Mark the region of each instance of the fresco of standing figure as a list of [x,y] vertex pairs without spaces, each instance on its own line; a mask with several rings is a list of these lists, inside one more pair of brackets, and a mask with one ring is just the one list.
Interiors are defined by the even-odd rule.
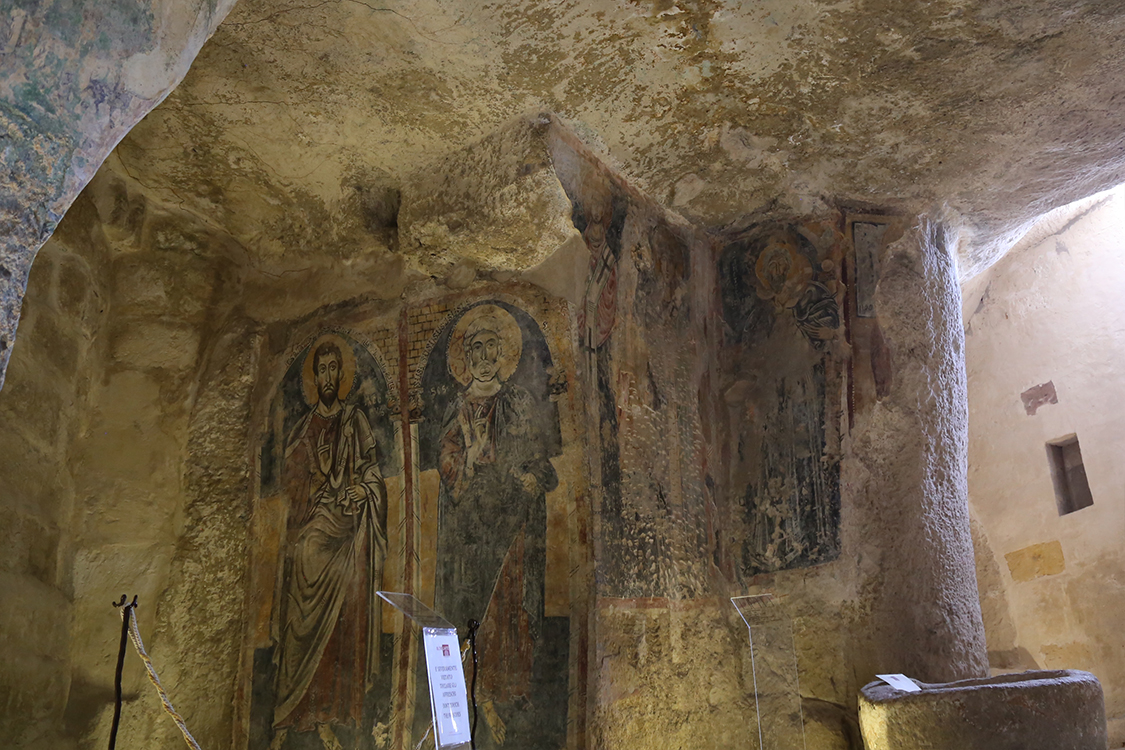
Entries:
[[358,727],[362,721],[366,694],[373,674],[378,671],[378,635],[381,627],[380,604],[375,592],[380,585],[386,552],[387,492],[377,459],[377,444],[365,411],[345,401],[355,373],[355,356],[349,344],[337,336],[327,334],[310,347],[305,366],[305,396],[310,397],[309,381],[315,382],[315,402],[287,436],[281,480],[288,503],[280,621],[274,725],[277,730],[314,731],[324,736],[335,726]]
[[474,617],[482,623],[479,638],[482,652],[490,656],[482,665],[479,687],[491,705],[484,710],[494,741],[502,741],[508,719],[504,715],[504,705],[531,699],[532,679],[544,617],[546,494],[559,483],[548,455],[548,441],[536,401],[525,388],[509,379],[520,361],[523,334],[512,314],[497,305],[473,306],[458,322],[447,351],[450,371],[464,387],[446,411],[440,435],[439,469],[441,478],[437,595],[444,614],[458,624]]

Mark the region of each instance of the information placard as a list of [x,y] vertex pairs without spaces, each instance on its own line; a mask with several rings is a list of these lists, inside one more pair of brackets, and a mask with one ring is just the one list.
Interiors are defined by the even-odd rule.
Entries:
[[904,674],[878,674],[875,676],[896,689],[906,692],[915,692],[921,689],[915,682]]
[[436,729],[438,748],[470,743],[470,717],[465,682],[456,630],[444,630],[425,628],[423,632],[423,645],[425,650],[431,701]]

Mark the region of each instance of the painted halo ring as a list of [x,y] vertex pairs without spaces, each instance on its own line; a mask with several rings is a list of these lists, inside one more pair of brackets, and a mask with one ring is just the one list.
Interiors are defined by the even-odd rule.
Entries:
[[319,336],[309,348],[302,369],[302,384],[303,394],[307,404],[311,407],[316,405],[320,401],[315,379],[314,366],[314,354],[323,342],[332,342],[340,349],[342,359],[340,383],[337,395],[337,400],[343,403],[353,387],[356,370],[356,362],[355,353],[352,345],[339,335],[328,333]]
[[450,374],[463,386],[468,386],[472,380],[465,354],[464,337],[468,328],[473,322],[482,318],[489,317],[496,321],[496,332],[501,344],[501,351],[498,366],[498,376],[501,381],[507,381],[515,371],[522,355],[523,337],[518,324],[512,314],[497,305],[483,304],[471,308],[465,312],[455,325],[448,344],[447,357]]

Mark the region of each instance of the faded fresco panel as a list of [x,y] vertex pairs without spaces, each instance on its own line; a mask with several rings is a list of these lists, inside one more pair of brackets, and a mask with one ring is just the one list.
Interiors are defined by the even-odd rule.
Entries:
[[392,419],[393,404],[381,353],[363,337],[345,329],[324,330],[296,347],[275,396],[260,456],[260,502],[255,514],[255,551],[251,608],[260,613],[248,638],[253,647],[248,746],[254,750],[295,750],[343,747],[374,748],[373,727],[391,720],[390,659],[393,638],[384,632],[380,601],[374,593],[382,587],[388,547],[388,506],[401,477],[400,451]]
[[[557,398],[564,388],[540,323],[519,305],[507,299],[489,298],[463,304],[450,312],[432,340],[420,383],[422,418],[419,431],[420,470],[439,476],[434,606],[461,628],[472,618],[482,623],[478,639],[481,662],[478,684],[482,721],[476,735],[480,748],[563,748],[567,743],[570,618],[548,616],[545,609],[548,535],[548,495],[560,486],[553,460],[563,453]],[[566,536],[553,542],[554,552],[568,547]]]
[[728,411],[727,492],[735,507],[725,545],[728,560],[742,576],[810,566],[835,559],[840,553],[840,455],[839,451],[841,362],[841,235],[833,224],[811,222],[792,226],[772,225],[755,228],[723,247],[719,265],[723,315],[728,345],[723,354],[724,398]]
[[684,598],[702,595],[709,587],[705,453],[701,414],[700,363],[707,361],[705,305],[695,305],[693,299],[701,286],[690,230],[672,226],[661,210],[588,161],[583,163],[583,179],[564,185],[573,202],[572,222],[583,238],[591,257],[584,292],[577,316],[580,364],[586,385],[590,480],[599,501],[596,517],[597,581],[598,595],[619,598]]

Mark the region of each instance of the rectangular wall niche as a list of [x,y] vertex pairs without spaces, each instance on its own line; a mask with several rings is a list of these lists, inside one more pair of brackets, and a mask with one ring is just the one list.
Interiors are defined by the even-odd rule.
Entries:
[[1078,439],[1076,435],[1070,435],[1047,443],[1047,449],[1059,515],[1064,515],[1092,505],[1093,501],[1081,455]]

